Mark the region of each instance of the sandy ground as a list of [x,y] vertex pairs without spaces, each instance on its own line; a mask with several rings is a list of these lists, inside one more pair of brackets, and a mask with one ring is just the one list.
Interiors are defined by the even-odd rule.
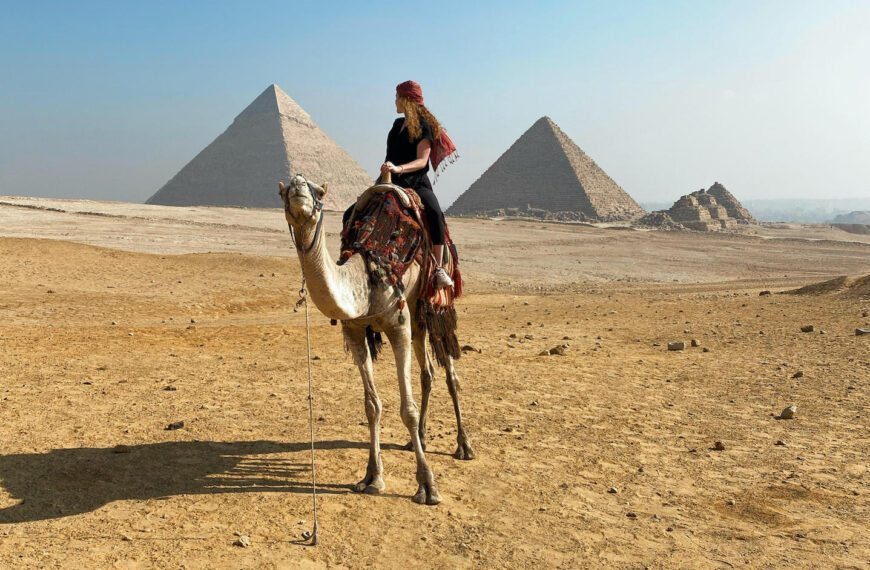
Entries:
[[[478,348],[457,361],[465,415],[477,457],[468,463],[454,460],[455,425],[446,386],[436,383],[429,422],[428,455],[445,502],[433,508],[413,504],[414,463],[400,419],[393,361],[388,350],[375,369],[385,408],[383,435],[387,493],[373,498],[349,492],[364,472],[368,443],[360,380],[335,327],[314,311],[312,335],[321,545],[309,548],[298,541],[311,522],[304,317],[292,311],[301,275],[278,210],[199,209],[0,197],[0,376],[3,380],[0,452],[0,567],[114,568],[522,567],[847,567],[870,567],[870,411],[870,336],[854,336],[855,327],[870,327],[870,300],[865,291],[796,296],[776,292],[838,275],[870,272],[870,239],[822,226],[762,226],[745,235],[645,232],[518,221],[450,220],[451,231],[461,246],[469,293],[459,301],[461,342]],[[699,347],[668,353],[667,341],[697,339]],[[542,349],[567,342],[566,356],[538,356]],[[775,418],[788,403],[798,406],[795,420]],[[329,243],[337,247],[337,216],[327,222]],[[233,547],[234,533],[249,535],[250,548]]]

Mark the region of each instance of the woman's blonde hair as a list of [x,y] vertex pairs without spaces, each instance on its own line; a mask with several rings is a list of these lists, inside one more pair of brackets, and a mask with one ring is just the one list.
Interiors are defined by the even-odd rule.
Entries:
[[407,98],[399,96],[398,102],[405,115],[406,126],[408,131],[409,139],[412,142],[420,137],[422,133],[422,129],[420,125],[420,119],[421,115],[428,123],[433,133],[433,138],[437,139],[442,134],[442,128],[439,122],[426,107]]

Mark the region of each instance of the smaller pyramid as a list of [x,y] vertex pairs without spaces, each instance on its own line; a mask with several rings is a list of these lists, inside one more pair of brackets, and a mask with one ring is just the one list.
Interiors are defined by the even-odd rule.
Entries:
[[279,87],[273,83],[237,116],[231,125],[152,196],[145,203],[178,206],[210,205],[214,206],[281,207],[282,203],[278,195],[278,182],[288,180],[298,172],[317,184],[329,183],[329,189],[324,201],[325,209],[342,210],[355,201],[357,196],[373,183],[373,179],[352,157],[317,126],[308,114]]
[[714,196],[719,205],[723,206],[726,210],[729,216],[739,221],[743,221],[755,223],[756,221],[751,214],[722,184],[716,182],[706,191],[713,196]]
[[587,155],[547,116],[538,120],[455,201],[447,211],[448,215],[506,215],[528,213],[546,218],[603,221],[622,221],[635,219],[645,214],[644,210]]
[[672,220],[688,228],[700,231],[716,231],[735,228],[737,222],[729,216],[727,210],[717,202],[716,198],[705,190],[703,189],[683,196],[666,212]]
[[701,189],[695,192],[683,196],[668,210],[664,212],[669,218],[687,228],[700,231],[717,231],[733,229],[739,224],[755,223],[754,218],[724,186],[717,182],[707,190]]

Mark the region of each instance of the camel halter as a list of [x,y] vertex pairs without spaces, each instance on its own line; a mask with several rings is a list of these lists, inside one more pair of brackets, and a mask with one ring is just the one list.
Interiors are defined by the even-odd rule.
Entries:
[[[304,261],[301,265],[302,275],[302,283],[298,294],[300,298],[293,309],[295,313],[301,304],[305,304],[306,337],[307,347],[308,395],[311,461],[312,483],[313,517],[313,531],[303,533],[303,539],[310,539],[310,546],[318,545],[318,529],[316,482],[314,442],[313,397],[313,386],[311,364],[311,350],[309,305],[307,295]],[[311,220],[315,215],[320,214],[315,230],[315,234],[311,244],[305,249],[301,244],[301,235],[298,241],[291,224],[287,223],[294,245],[299,252],[306,254],[314,248],[320,237],[323,219],[322,210],[323,204],[317,199],[315,191],[311,184],[307,183],[314,204],[311,215],[306,221]],[[294,215],[290,214],[295,219]]]
[[[314,237],[311,244],[305,249],[301,244],[301,237],[297,239],[296,234],[291,224],[288,221],[288,226],[292,240],[297,250],[303,254],[307,254],[312,250],[319,240],[322,231],[323,215],[322,216],[323,203],[318,200],[314,189],[311,184],[306,181],[307,186],[314,204],[311,214],[304,222],[310,221],[316,214],[321,214],[316,224]],[[292,213],[288,212],[291,217],[295,220],[297,219]],[[303,269],[303,289],[304,287],[304,267]]]

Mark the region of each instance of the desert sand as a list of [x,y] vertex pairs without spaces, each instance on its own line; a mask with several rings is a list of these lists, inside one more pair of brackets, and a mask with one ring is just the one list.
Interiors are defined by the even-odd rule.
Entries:
[[[727,234],[646,231],[514,220],[448,220],[460,250],[467,294],[458,301],[460,343],[471,347],[458,362],[466,422],[477,456],[469,462],[454,460],[455,424],[446,385],[436,382],[430,409],[427,453],[445,501],[434,508],[413,504],[414,462],[398,412],[396,377],[389,349],[374,368],[385,410],[382,437],[387,490],[382,496],[355,495],[348,488],[364,475],[368,441],[359,376],[335,328],[313,308],[312,331],[320,544],[311,548],[300,540],[312,523],[304,315],[293,311],[301,275],[281,211],[272,209],[178,208],[117,203],[0,197],[0,377],[3,381],[0,463],[0,567],[163,568],[487,567],[602,568],[869,567],[870,563],[870,381],[870,335],[855,336],[855,328],[870,327],[870,291],[864,282],[818,288],[800,296],[779,293],[835,277],[870,272],[870,238],[821,225],[762,225]],[[330,214],[326,226],[329,245],[337,251],[338,214]],[[541,351],[567,343],[564,356],[540,356]],[[794,419],[777,419],[790,403],[798,407]],[[237,533],[251,538],[249,548],[233,546]],[[670,341],[686,341],[685,351],[667,351]]]

